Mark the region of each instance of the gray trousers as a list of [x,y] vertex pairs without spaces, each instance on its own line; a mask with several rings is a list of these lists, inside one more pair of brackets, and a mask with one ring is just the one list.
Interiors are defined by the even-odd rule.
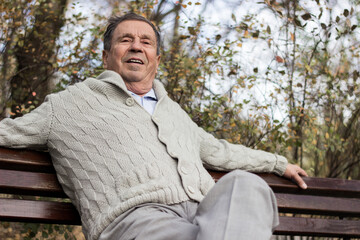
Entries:
[[108,226],[100,236],[99,240],[129,240],[133,239],[142,240],[231,240],[239,239],[250,240],[266,240],[270,239],[274,228],[278,225],[278,217],[276,200],[272,191],[268,186],[267,183],[257,176],[240,170],[236,170],[222,177],[206,196],[201,203],[190,201],[172,205],[166,205],[154,203],[146,203],[133,208],[120,215],[113,223]]

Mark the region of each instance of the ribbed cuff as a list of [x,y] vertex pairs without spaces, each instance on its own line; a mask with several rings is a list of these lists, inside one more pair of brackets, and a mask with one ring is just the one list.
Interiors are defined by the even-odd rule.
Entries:
[[278,175],[281,176],[285,173],[286,168],[288,164],[288,162],[286,158],[282,156],[278,155],[275,155],[276,159],[276,162],[273,172]]

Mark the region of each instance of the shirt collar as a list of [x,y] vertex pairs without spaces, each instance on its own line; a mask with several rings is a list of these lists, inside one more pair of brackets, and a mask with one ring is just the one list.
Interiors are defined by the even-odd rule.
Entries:
[[[150,98],[154,100],[158,100],[157,99],[154,89],[152,87],[152,89],[142,97],[146,98]],[[138,95],[129,90],[128,91],[131,95],[135,95],[139,96]]]
[[[125,91],[127,90],[126,86],[123,80],[119,74],[113,71],[109,70],[106,70],[98,76],[97,79],[107,82],[119,87]],[[167,93],[163,85],[159,80],[155,79],[153,83],[153,85],[154,95],[155,99],[159,100],[167,95]]]

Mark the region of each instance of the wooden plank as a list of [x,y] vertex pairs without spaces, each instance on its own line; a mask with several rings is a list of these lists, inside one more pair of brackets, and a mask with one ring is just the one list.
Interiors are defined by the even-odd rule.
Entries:
[[[80,224],[80,219],[73,205],[69,203],[50,202],[8,199],[0,199],[0,221],[34,222],[45,223],[52,223],[78,225]],[[280,219],[280,225],[275,230],[274,234],[279,235],[317,236],[328,237],[360,237],[360,225],[359,221],[328,219],[320,219],[291,217],[282,217]]]
[[28,200],[6,199],[0,199],[0,221],[32,222],[45,223],[53,223],[62,224],[77,225],[81,224],[79,215],[75,208],[71,203],[57,202],[35,201]]
[[329,197],[317,196],[297,195],[291,194],[275,193],[278,204],[279,212],[288,213],[296,213],[318,215],[334,216],[345,217],[360,217],[360,199],[350,198],[341,198]]
[[307,195],[324,196],[343,197],[356,198],[360,198],[360,180],[350,180],[330,178],[305,177],[303,178],[307,185],[308,185],[308,189],[304,190],[299,188],[295,184],[290,181],[286,179],[273,174],[266,173],[257,174],[260,176],[269,184],[275,192],[302,194]]
[[36,172],[55,172],[51,160],[50,156],[48,152],[40,152],[32,150],[16,149],[11,149],[0,147],[0,169],[17,170],[29,171]]
[[[322,178],[309,178],[311,177],[304,178],[308,186],[308,190],[303,190],[297,187],[295,184],[288,180],[272,174],[268,174],[257,174],[260,176],[270,185],[275,192],[284,193],[291,193],[308,195],[329,196],[350,197],[360,198],[360,180],[350,180]],[[51,159],[49,153],[43,152],[39,152],[31,150],[15,149],[0,148],[0,169],[19,170],[38,172],[55,172],[51,162]],[[227,172],[209,171],[216,181]]]
[[280,216],[280,224],[275,230],[274,235],[284,235],[307,236],[335,237],[360,237],[360,222],[358,221],[345,220],[327,219],[302,218],[298,217],[286,217]]
[[[289,180],[270,173],[260,173],[256,175],[258,175],[264,179],[275,192],[280,193],[290,193],[306,195],[324,196],[343,197],[356,198],[360,198],[360,180],[350,180],[338,179],[326,178],[304,177],[304,180],[308,186],[308,189],[304,190],[299,188],[296,184]],[[208,171],[213,177],[216,181],[220,179],[227,172]]]
[[0,193],[4,193],[22,195],[44,196],[53,197],[67,197],[63,191],[57,179],[55,174],[43,173],[25,172],[21,171],[5,170],[0,169]]
[[[339,216],[346,217],[360,217],[360,199],[340,198],[315,196],[299,195],[276,193],[280,213],[281,212],[296,213],[313,214]],[[66,197],[54,174],[25,172],[8,170],[0,170],[0,192],[5,193],[24,195],[59,197]]]

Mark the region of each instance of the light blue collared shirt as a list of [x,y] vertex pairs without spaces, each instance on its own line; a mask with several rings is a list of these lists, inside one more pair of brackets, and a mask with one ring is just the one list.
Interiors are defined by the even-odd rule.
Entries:
[[138,103],[148,112],[152,115],[154,111],[158,100],[153,89],[150,90],[150,91],[143,96],[142,97],[128,90],[129,92]]

